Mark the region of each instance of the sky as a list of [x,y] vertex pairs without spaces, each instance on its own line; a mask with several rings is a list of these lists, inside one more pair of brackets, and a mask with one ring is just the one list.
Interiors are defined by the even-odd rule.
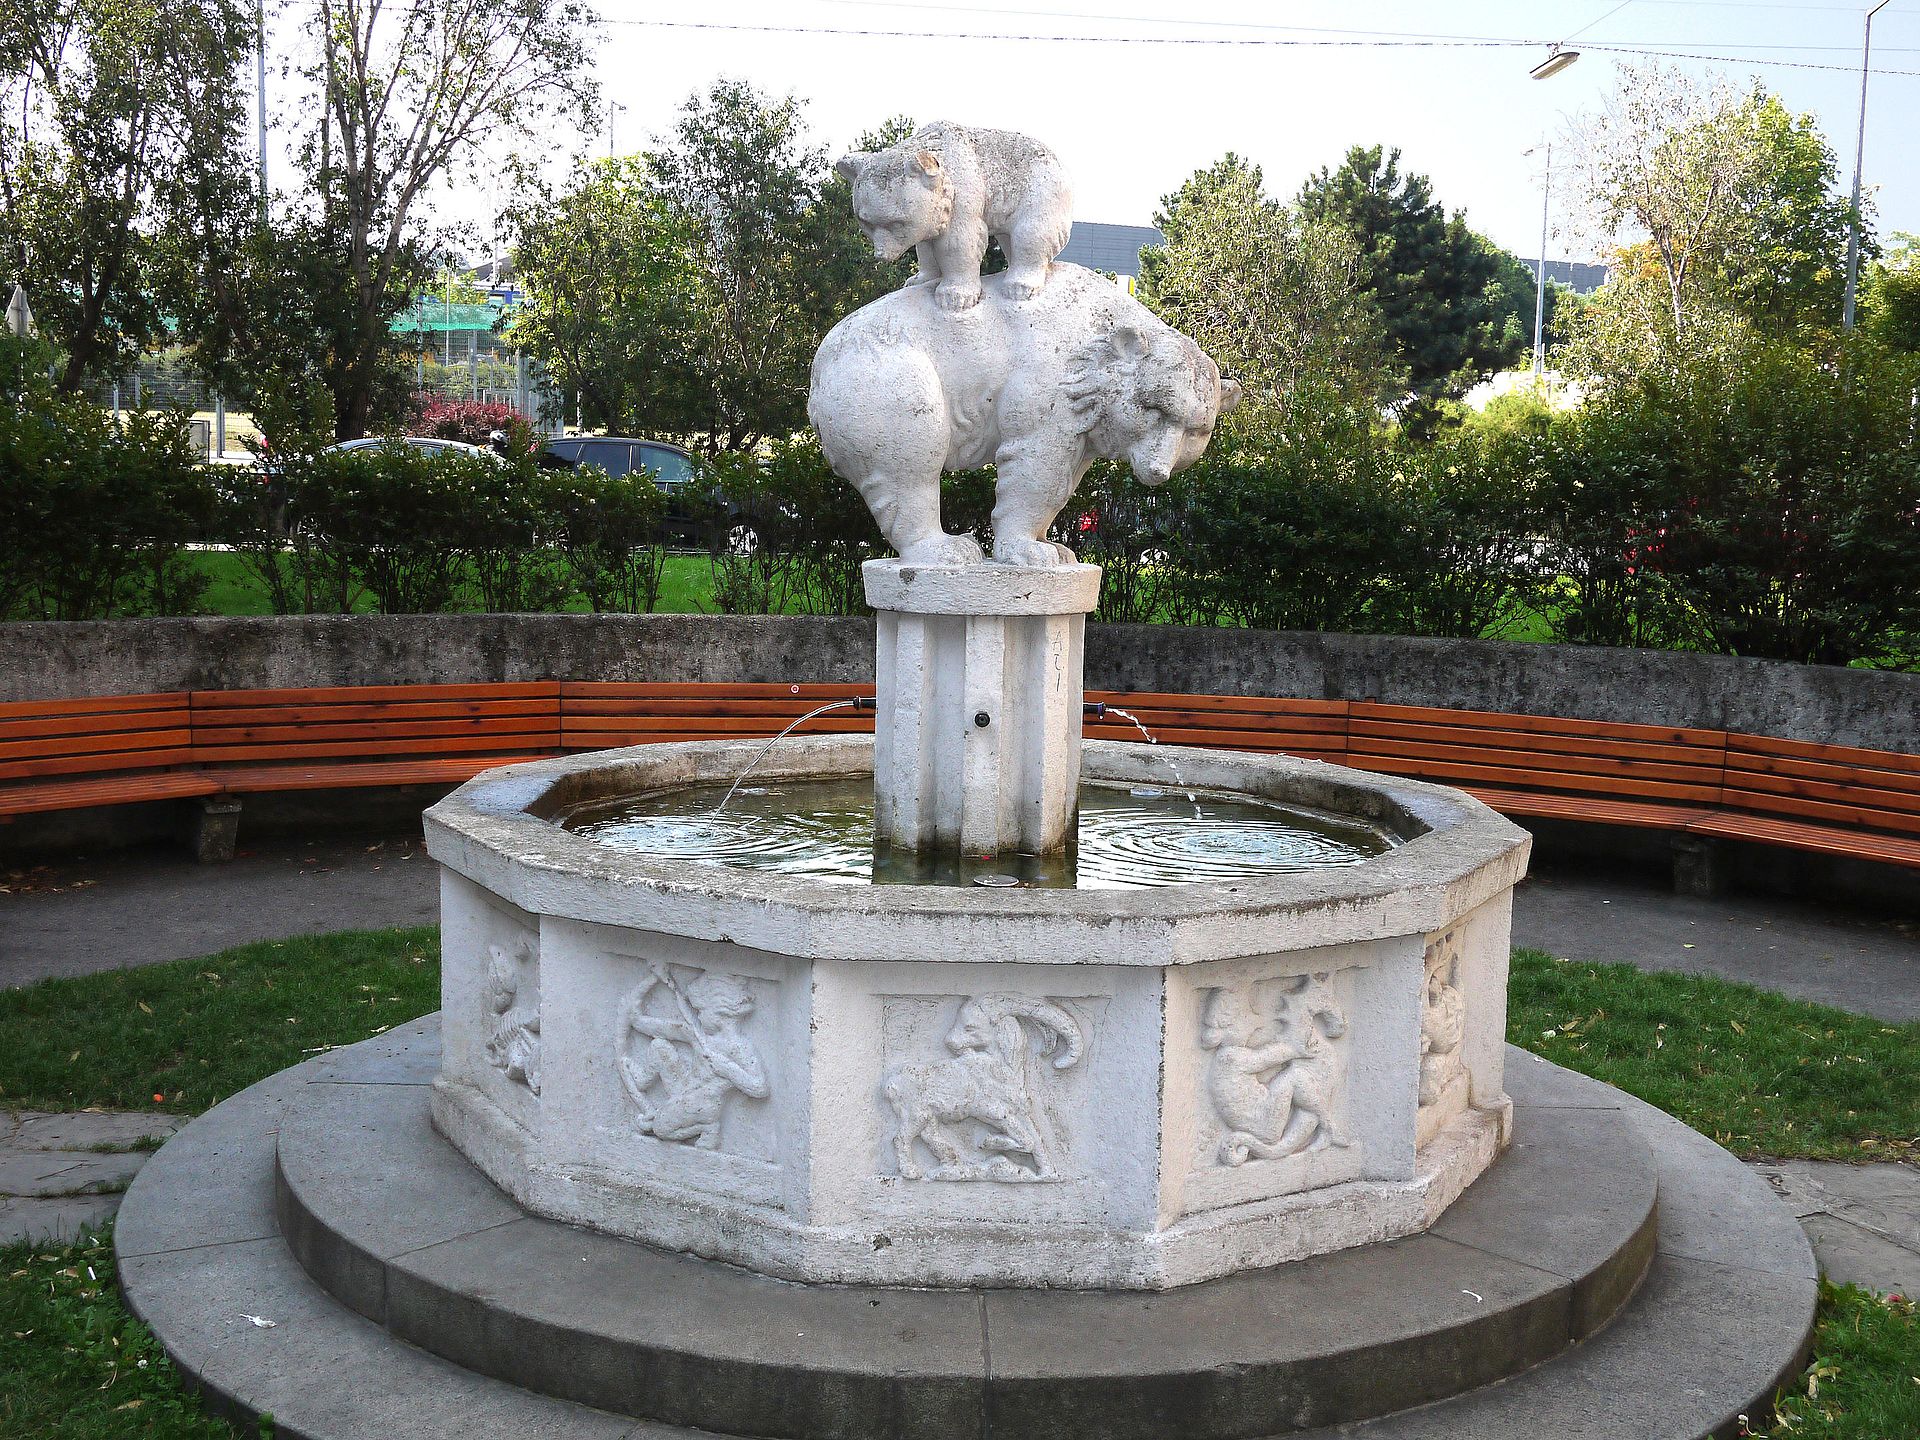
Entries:
[[[743,77],[773,95],[800,95],[814,139],[837,155],[860,133],[895,114],[1025,131],[1052,146],[1074,179],[1078,220],[1149,224],[1161,196],[1230,149],[1262,166],[1270,192],[1284,197],[1355,144],[1400,147],[1404,165],[1431,177],[1437,198],[1506,248],[1530,258],[1540,250],[1543,153],[1524,153],[1609,92],[1622,50],[1675,52],[1690,71],[1761,80],[1794,112],[1812,112],[1836,153],[1843,188],[1853,169],[1865,3],[1702,0],[1265,0],[809,0],[597,0],[604,23],[596,63],[608,107],[596,134],[573,140],[599,154],[641,150],[669,129],[685,96],[721,76]],[[1875,19],[1864,173],[1883,233],[1920,228],[1920,32],[1920,0],[1891,0]],[[1583,52],[1580,61],[1546,81],[1528,77],[1556,41]],[[1555,227],[1550,257],[1590,259],[1548,196]],[[478,221],[494,201],[467,186],[440,203]]]

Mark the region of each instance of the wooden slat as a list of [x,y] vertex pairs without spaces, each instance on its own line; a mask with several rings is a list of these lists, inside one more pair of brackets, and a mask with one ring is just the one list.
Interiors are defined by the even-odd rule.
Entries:
[[558,731],[549,731],[503,736],[458,736],[380,741],[322,742],[294,747],[279,745],[244,745],[197,747],[193,752],[194,762],[207,764],[267,761],[313,761],[356,756],[420,756],[511,751],[518,753],[550,753],[561,748]]
[[61,736],[47,739],[10,741],[0,744],[0,761],[24,760],[47,756],[83,756],[152,750],[188,745],[192,733],[182,724],[172,728],[135,731],[106,735]]
[[561,681],[561,699],[666,698],[765,699],[784,696],[815,697],[817,701],[874,694],[874,682],[766,683]]
[[1755,797],[1778,796],[1821,800],[1920,815],[1920,791],[1884,789],[1868,783],[1837,783],[1779,776],[1729,773],[1724,789],[1727,803],[1736,806],[1753,803]]
[[201,771],[169,771],[149,774],[90,778],[78,781],[53,782],[43,781],[14,786],[0,786],[0,815],[15,815],[182,798],[213,794],[219,788],[213,779]]
[[624,700],[572,700],[563,702],[562,715],[565,723],[572,725],[598,717],[624,718],[658,716],[701,716],[762,717],[790,721],[827,702],[813,697],[767,700],[628,699]]
[[0,703],[0,719],[87,714],[101,714],[162,708],[167,702],[186,703],[187,692],[152,692],[120,696],[85,697],[69,699],[20,701]]
[[1738,732],[1729,732],[1729,747],[1738,751],[1826,761],[1843,765],[1864,764],[1872,767],[1904,770],[1920,773],[1920,755],[1767,737]]
[[16,720],[0,722],[0,753],[16,741],[67,736],[113,736],[187,725],[190,712],[183,706],[151,710],[116,712],[104,715],[75,715]]
[[1725,732],[1710,728],[1657,726],[1638,723],[1608,722],[1513,713],[1408,706],[1356,701],[1350,703],[1350,714],[1357,720],[1393,720],[1454,725],[1484,725],[1495,729],[1600,736],[1632,740],[1674,743],[1722,743]]
[[1085,700],[1133,710],[1141,708],[1176,708],[1190,710],[1237,710],[1254,713],[1345,716],[1350,708],[1348,701],[1281,697],[1252,697],[1155,692],[1102,691],[1090,689],[1085,692]]
[[1434,760],[1411,760],[1397,756],[1371,753],[1349,748],[1349,763],[1358,768],[1470,785],[1481,784],[1506,789],[1564,790],[1650,799],[1678,800],[1711,803],[1720,799],[1719,785],[1682,784],[1642,778],[1555,772]]
[[1920,813],[1872,808],[1862,805],[1746,792],[1739,795],[1737,805],[1729,804],[1727,809],[1809,818],[1844,826],[1897,831],[1920,834]]
[[193,736],[196,748],[235,744],[259,744],[278,743],[296,751],[311,744],[348,739],[428,740],[438,737],[461,735],[520,735],[549,734],[555,731],[554,717],[550,715],[444,720],[409,720],[336,724],[314,723],[294,725],[260,724],[230,727],[195,726]]
[[1718,785],[1720,778],[1719,765],[1669,764],[1613,757],[1605,754],[1575,754],[1510,750],[1505,748],[1401,743],[1383,747],[1377,739],[1355,737],[1348,746],[1357,754],[1388,755],[1411,762],[1449,762],[1506,768],[1535,774],[1572,776],[1595,775],[1677,781],[1692,784]]
[[1463,789],[1492,808],[1505,815],[1585,821],[1642,828],[1683,829],[1697,819],[1714,813],[1704,808],[1610,800],[1600,798],[1542,794],[1469,785]]
[[1394,750],[1405,744],[1475,746],[1531,751],[1541,754],[1597,755],[1719,767],[1723,762],[1724,746],[1720,740],[1679,743],[1633,741],[1558,732],[1540,733],[1487,726],[1450,726],[1362,720],[1351,720],[1348,727],[1350,736],[1368,741],[1368,748]]
[[538,698],[558,699],[559,681],[544,681],[463,684],[378,685],[339,687],[193,691],[190,698],[195,709],[225,709],[284,704],[361,704],[384,701]]
[[[670,716],[613,716],[569,717],[564,726],[565,732],[586,734],[629,730],[669,734],[697,729],[726,734],[770,735],[779,733],[800,716],[733,717],[723,716],[674,715]],[[873,717],[839,712],[816,717],[794,733],[802,734],[831,729],[853,732],[870,732],[873,728]]]
[[308,789],[350,788],[462,781],[490,769],[545,757],[541,753],[484,755],[337,765],[243,767],[206,773],[214,783],[210,793],[239,794]]
[[191,763],[192,750],[182,747],[89,755],[43,758],[0,763],[0,781],[40,777],[77,775],[105,771],[160,768]]
[[1723,813],[1704,816],[1688,824],[1688,833],[1784,847],[1913,868],[1920,868],[1920,840],[1902,837],[1867,835],[1856,830],[1797,822],[1787,822]]
[[1728,783],[1759,789],[1777,788],[1777,781],[1800,779],[1910,793],[1920,797],[1920,772],[1763,755],[1739,754],[1729,751],[1727,770]]
[[195,715],[196,727],[211,728],[269,723],[276,724],[370,720],[408,721],[468,717],[536,716],[550,718],[557,713],[551,696],[525,699],[438,701],[390,701],[366,703],[262,705],[243,708],[204,708]]

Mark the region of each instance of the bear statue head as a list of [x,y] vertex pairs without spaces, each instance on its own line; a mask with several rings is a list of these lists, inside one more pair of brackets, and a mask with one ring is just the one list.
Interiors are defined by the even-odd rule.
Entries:
[[1079,355],[1067,378],[1067,394],[1075,417],[1100,456],[1127,461],[1137,478],[1149,485],[1159,485],[1196,462],[1210,439],[1218,416],[1232,409],[1242,397],[1238,382],[1221,376],[1215,363],[1192,339],[1162,324],[1122,325],[1101,336]]
[[851,184],[854,214],[880,260],[891,263],[910,249],[943,233],[951,222],[954,200],[953,187],[938,154],[911,141],[884,150],[849,154],[835,163],[836,172]]

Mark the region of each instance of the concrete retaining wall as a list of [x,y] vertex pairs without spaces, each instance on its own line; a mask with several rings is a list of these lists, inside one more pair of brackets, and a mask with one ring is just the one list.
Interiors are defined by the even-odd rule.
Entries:
[[[540,679],[855,682],[873,677],[871,621],[828,617],[557,615],[435,615],[156,620],[0,624],[0,701],[204,688],[256,688]],[[1920,754],[1920,676],[1657,651],[1312,633],[1095,625],[1087,633],[1087,682],[1092,688],[1349,699],[1711,728]]]

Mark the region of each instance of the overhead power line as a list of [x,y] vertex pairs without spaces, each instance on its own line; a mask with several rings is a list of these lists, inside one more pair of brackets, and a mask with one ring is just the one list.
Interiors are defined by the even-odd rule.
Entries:
[[[1499,48],[1536,48],[1547,42],[1520,38],[1423,35],[1397,35],[1387,32],[1352,35],[1274,36],[1142,36],[972,31],[931,31],[656,19],[602,16],[605,23],[632,27],[720,33],[754,33],[848,38],[1233,48],[1370,49]],[[1855,65],[1706,53],[1695,50],[1587,42],[1584,49],[1615,54],[1779,68],[1860,73]],[[1920,70],[1874,69],[1871,74],[1920,78]]]

